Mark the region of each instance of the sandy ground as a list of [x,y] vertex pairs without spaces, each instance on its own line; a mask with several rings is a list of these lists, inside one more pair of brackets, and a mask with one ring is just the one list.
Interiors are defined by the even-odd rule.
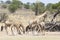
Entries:
[[0,40],[60,40],[60,32],[45,32],[45,35],[34,36],[30,34],[32,33],[29,34],[19,35],[12,36],[14,35],[7,35],[5,31],[3,31],[1,32],[0,30]]

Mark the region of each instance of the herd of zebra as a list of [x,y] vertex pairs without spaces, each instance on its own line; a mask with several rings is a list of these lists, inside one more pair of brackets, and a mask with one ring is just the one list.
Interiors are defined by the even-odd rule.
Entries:
[[[47,16],[47,10],[45,13],[41,15],[36,17],[37,18],[33,20],[30,24],[25,27],[23,25],[21,22],[11,22],[6,20],[3,24],[2,22],[3,26],[2,24],[1,29],[2,32],[4,28],[5,28],[7,35],[8,33],[7,28],[9,27],[11,29],[12,35],[14,35],[13,28],[14,26],[16,29],[18,34],[21,34],[22,31],[24,35],[27,31],[28,32],[33,31],[31,32],[36,31],[38,33],[42,32],[45,36],[45,33],[43,32],[48,31],[60,31],[60,23],[58,22],[54,22],[53,20],[59,12],[55,13],[51,22],[46,22],[44,21],[46,16]],[[40,21],[40,19],[41,18],[44,20]]]

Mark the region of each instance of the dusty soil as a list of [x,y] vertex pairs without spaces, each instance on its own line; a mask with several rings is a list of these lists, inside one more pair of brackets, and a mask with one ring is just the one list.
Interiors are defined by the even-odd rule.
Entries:
[[45,32],[45,35],[44,35],[39,34],[38,36],[36,35],[34,36],[30,34],[32,33],[29,34],[17,35],[14,36],[9,34],[8,36],[5,31],[3,31],[1,32],[0,30],[0,40],[60,40],[60,32]]

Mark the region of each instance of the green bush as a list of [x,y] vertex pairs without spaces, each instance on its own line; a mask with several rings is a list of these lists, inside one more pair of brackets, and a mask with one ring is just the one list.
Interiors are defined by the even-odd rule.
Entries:
[[7,5],[2,5],[2,8],[7,8]]
[[9,9],[9,11],[13,13],[14,12],[16,11],[17,7],[17,5],[11,4],[8,9]]
[[19,6],[23,3],[18,0],[12,0],[12,2],[9,6],[9,8],[8,6],[9,11],[13,13],[14,12],[20,7],[22,6]]

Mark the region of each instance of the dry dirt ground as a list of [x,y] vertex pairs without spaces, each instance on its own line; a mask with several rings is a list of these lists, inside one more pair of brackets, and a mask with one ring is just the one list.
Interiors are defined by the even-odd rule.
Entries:
[[12,36],[14,35],[7,35],[5,31],[3,31],[1,32],[0,30],[0,40],[60,40],[60,32],[45,32],[45,35],[34,36],[30,34],[18,35]]

